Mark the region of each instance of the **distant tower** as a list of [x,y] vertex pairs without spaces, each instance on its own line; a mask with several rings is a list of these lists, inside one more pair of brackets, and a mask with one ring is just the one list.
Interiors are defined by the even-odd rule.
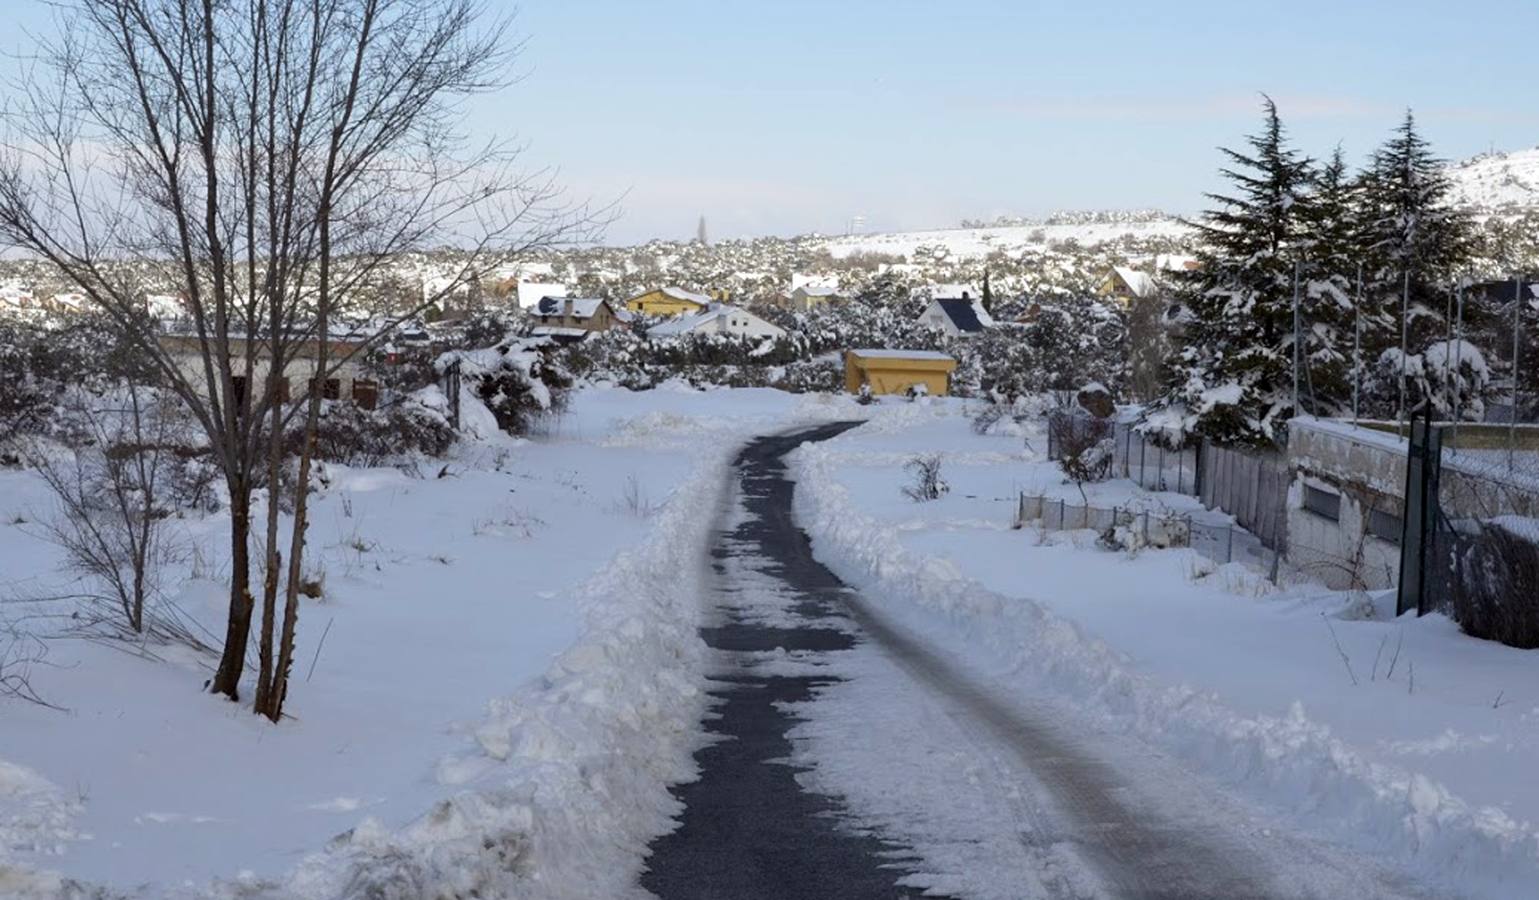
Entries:
[[701,215],[698,222],[696,240],[702,244],[708,244],[706,221],[705,217]]

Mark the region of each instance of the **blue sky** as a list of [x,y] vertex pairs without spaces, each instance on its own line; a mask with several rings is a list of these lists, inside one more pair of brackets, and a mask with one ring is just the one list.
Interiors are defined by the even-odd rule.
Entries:
[[[1158,207],[1185,213],[1201,207],[1201,192],[1216,187],[1217,145],[1237,143],[1258,122],[1258,91],[1274,96],[1299,146],[1321,156],[1340,141],[1352,161],[1361,160],[1411,105],[1441,156],[1539,145],[1539,109],[1529,46],[1539,27],[1539,2],[1487,2],[1081,2],[716,0],[522,0],[515,27],[526,39],[519,83],[472,106],[473,130],[522,138],[532,164],[560,166],[563,181],[579,196],[623,200],[624,217],[609,230],[611,242],[690,236],[703,213],[713,237],[842,231],[853,214],[864,215],[868,230],[933,227],[1005,213],[1035,215],[1058,209]],[[514,11],[507,0],[486,0],[493,11]]]

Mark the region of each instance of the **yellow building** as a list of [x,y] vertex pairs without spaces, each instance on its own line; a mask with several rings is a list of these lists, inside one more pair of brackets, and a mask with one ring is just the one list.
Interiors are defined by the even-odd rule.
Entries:
[[625,302],[626,309],[632,312],[652,316],[673,316],[682,314],[699,312],[709,307],[712,302],[712,297],[671,286],[646,291],[630,298]]
[[859,394],[863,387],[869,386],[870,392],[875,395],[908,393],[912,389],[919,388],[929,395],[948,395],[950,386],[951,374],[957,366],[956,360],[943,353],[928,351],[870,349],[852,349],[845,352],[845,373],[846,389],[851,393]]

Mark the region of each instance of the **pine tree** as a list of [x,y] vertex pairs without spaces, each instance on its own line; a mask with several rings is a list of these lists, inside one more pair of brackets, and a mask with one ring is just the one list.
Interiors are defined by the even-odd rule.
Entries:
[[983,307],[986,312],[993,313],[993,299],[991,290],[989,269],[985,268],[983,280],[981,301]]
[[[1365,279],[1364,341],[1378,363],[1380,377],[1371,381],[1367,397],[1373,411],[1383,416],[1399,412],[1400,349],[1403,329],[1407,352],[1414,355],[1446,335],[1445,313],[1448,289],[1470,257],[1474,242],[1470,220],[1447,202],[1451,185],[1443,165],[1417,131],[1413,114],[1408,110],[1402,123],[1373,155],[1361,182],[1363,205],[1366,270]],[[1408,397],[1407,408],[1413,407],[1420,398]]]
[[696,239],[700,244],[705,245],[709,244],[708,239],[705,216],[701,215],[698,221]]
[[1293,269],[1305,250],[1306,224],[1312,215],[1312,162],[1289,146],[1274,102],[1264,97],[1264,124],[1260,133],[1247,138],[1248,152],[1220,148],[1230,164],[1220,172],[1234,187],[1234,195],[1208,194],[1216,206],[1193,225],[1198,234],[1200,268],[1184,278],[1181,301],[1190,311],[1179,354],[1173,362],[1169,388],[1152,409],[1147,425],[1178,441],[1197,433],[1222,444],[1256,445],[1275,444],[1282,438],[1280,428],[1292,414]]
[[1349,173],[1339,145],[1327,163],[1314,174],[1310,199],[1302,214],[1301,310],[1303,410],[1316,415],[1338,415],[1350,410],[1353,372],[1353,344],[1357,310],[1358,266],[1363,246],[1362,213],[1357,185]]

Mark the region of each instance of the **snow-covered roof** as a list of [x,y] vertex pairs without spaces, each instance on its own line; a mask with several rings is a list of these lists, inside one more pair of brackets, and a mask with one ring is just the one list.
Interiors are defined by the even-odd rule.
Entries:
[[936,351],[914,350],[871,349],[859,348],[861,349],[852,349],[848,352],[866,358],[891,359],[910,359],[954,361],[953,357],[945,353]]
[[810,293],[824,289],[837,289],[838,280],[836,275],[801,273],[792,273],[790,287],[793,292],[799,288],[804,288]]
[[819,297],[830,297],[839,295],[839,290],[837,286],[833,285],[827,285],[813,286],[805,285],[796,288],[793,293],[800,291],[804,296]]
[[591,332],[586,329],[573,327],[545,326],[538,326],[530,330],[531,336],[536,337],[569,338],[586,338]]
[[958,283],[948,283],[946,284],[932,284],[929,289],[931,297],[935,299],[958,299],[975,297],[979,295],[978,290],[971,285]]
[[712,302],[711,298],[705,295],[674,286],[666,286],[659,289],[662,293],[672,298],[696,303],[708,307]]
[[978,332],[996,324],[979,299],[963,299],[939,298],[932,301],[932,305],[937,305],[959,331],[970,333]]
[[566,297],[567,289],[564,284],[526,281],[520,281],[517,286],[517,295],[519,306],[526,309],[536,306],[544,297]]
[[1124,282],[1135,297],[1142,298],[1150,296],[1157,290],[1157,286],[1153,278],[1147,273],[1124,266],[1113,267],[1114,274]]
[[[541,299],[536,308],[536,316],[562,316],[569,315],[574,318],[585,319],[592,317],[607,302],[602,298],[580,298],[546,297]],[[570,313],[566,308],[570,303]]]
[[649,329],[647,333],[649,337],[663,338],[680,336],[691,332],[724,316],[733,317],[749,320],[777,333],[783,333],[782,329],[739,307],[713,302],[706,308],[697,312],[684,314],[663,322]]

